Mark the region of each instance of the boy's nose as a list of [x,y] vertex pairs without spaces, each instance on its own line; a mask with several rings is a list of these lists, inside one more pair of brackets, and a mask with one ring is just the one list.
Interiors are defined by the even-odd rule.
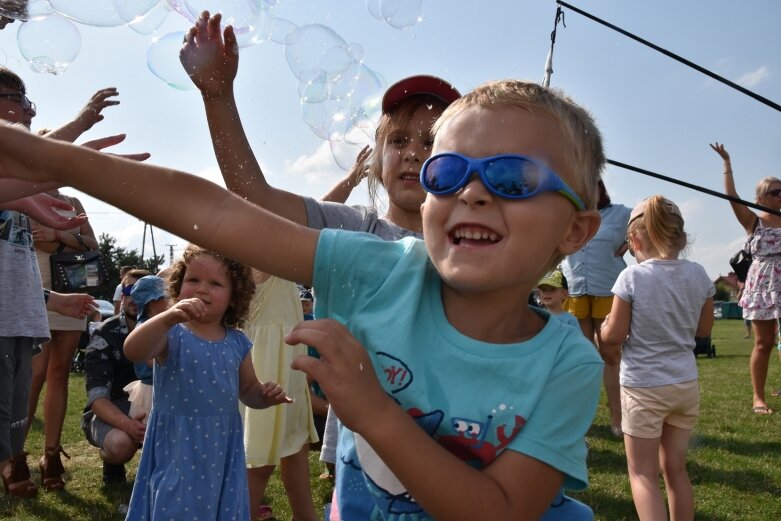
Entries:
[[480,177],[477,173],[472,173],[466,185],[458,193],[459,200],[466,204],[471,205],[484,206],[492,201],[492,194],[487,190]]

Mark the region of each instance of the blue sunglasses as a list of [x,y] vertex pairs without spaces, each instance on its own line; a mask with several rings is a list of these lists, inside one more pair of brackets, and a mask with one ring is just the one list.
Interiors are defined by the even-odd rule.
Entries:
[[508,199],[524,199],[546,192],[557,192],[569,199],[578,210],[584,210],[585,206],[579,196],[554,172],[534,159],[521,155],[505,154],[481,158],[474,158],[455,153],[442,153],[430,157],[422,166],[420,177],[421,184],[427,192],[437,195],[450,195],[467,185],[473,173],[477,173],[485,186],[492,194]]

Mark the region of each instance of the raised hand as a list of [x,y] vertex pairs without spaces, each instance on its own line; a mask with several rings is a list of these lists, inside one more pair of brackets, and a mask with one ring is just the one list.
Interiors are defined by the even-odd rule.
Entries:
[[722,144],[715,142],[709,146],[726,162],[730,162],[730,155],[726,150],[723,143]]
[[367,162],[374,150],[367,144],[359,153],[354,164],[349,173],[350,182],[352,187],[357,186],[368,174],[369,166]]
[[321,359],[308,356],[299,356],[293,361],[292,368],[304,371],[321,386],[335,412],[341,421],[352,430],[359,433],[371,426],[376,415],[381,415],[385,407],[396,405],[382,389],[366,350],[345,326],[334,320],[314,320],[300,322],[285,338],[285,342],[291,345],[302,344],[313,346],[320,353]]
[[104,119],[102,112],[105,108],[119,104],[120,100],[108,99],[118,95],[117,89],[113,87],[98,90],[76,116],[75,121],[81,125],[84,132],[90,129],[97,123]]
[[232,92],[232,86],[238,70],[238,46],[235,35],[231,26],[226,27],[224,31],[224,41],[220,29],[221,14],[217,13],[210,18],[208,11],[204,11],[194,25],[185,36],[184,44],[180,52],[180,60],[186,72],[205,98],[217,99]]

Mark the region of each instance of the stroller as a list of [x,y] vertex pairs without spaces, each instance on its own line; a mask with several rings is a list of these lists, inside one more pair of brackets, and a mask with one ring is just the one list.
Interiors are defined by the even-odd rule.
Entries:
[[703,354],[707,356],[707,358],[712,358],[716,356],[716,349],[715,345],[711,343],[711,336],[705,337],[695,337],[695,343],[694,354],[695,358],[699,355]]

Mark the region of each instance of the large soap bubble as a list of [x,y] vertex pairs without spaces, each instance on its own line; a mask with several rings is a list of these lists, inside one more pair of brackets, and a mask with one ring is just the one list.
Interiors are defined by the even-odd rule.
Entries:
[[113,0],[118,15],[127,23],[139,22],[141,20],[157,6],[161,5],[161,0]]
[[151,72],[170,86],[179,90],[190,90],[195,88],[192,82],[179,61],[179,52],[182,46],[185,33],[181,31],[169,33],[154,39],[147,50],[147,65]]
[[0,3],[0,15],[16,20],[20,20],[25,21],[34,18],[45,16],[51,13],[52,10],[48,0],[2,0]]
[[172,9],[186,18],[192,23],[196,22],[201,13],[206,10],[211,14],[222,13],[222,26],[233,25],[239,46],[244,47],[258,43],[257,29],[260,24],[261,6],[254,0],[167,0]]
[[134,20],[128,26],[137,33],[145,35],[155,33],[165,21],[168,15],[169,11],[165,2],[161,2],[152,8],[151,10],[141,17]]
[[256,32],[256,39],[258,43],[265,41],[269,41],[280,44],[284,44],[288,35],[297,29],[297,25],[288,20],[273,16],[268,11],[264,11],[260,17],[260,22]]
[[287,36],[284,46],[284,52],[287,63],[294,75],[301,81],[309,81],[321,71],[325,71],[330,76],[337,75],[347,69],[352,61],[348,51],[348,45],[337,33],[327,26],[316,24],[309,24],[297,28]]
[[423,18],[423,10],[424,4],[423,0],[381,0],[380,7],[382,18],[391,26],[398,29],[403,29],[411,27],[421,22]]
[[53,10],[81,24],[99,27],[115,27],[127,24],[128,20],[123,19],[120,15],[115,4],[115,0],[49,0]]
[[17,44],[22,55],[30,64],[31,68],[37,72],[56,74],[63,72],[78,55],[81,48],[81,36],[77,27],[67,19],[57,14],[52,14],[42,18],[36,18],[22,23],[17,33]]

